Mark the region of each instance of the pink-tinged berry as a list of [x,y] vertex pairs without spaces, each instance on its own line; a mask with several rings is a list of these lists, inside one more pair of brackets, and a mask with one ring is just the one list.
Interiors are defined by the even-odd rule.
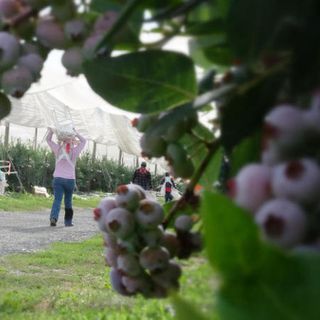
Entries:
[[123,207],[131,211],[133,211],[138,208],[139,204],[140,196],[140,194],[136,188],[132,187],[129,186],[131,185],[121,185],[117,187],[116,192],[115,200],[117,204],[117,206]]
[[176,256],[178,251],[179,251],[180,245],[180,243],[176,235],[167,231],[166,231],[163,236],[160,242],[160,245],[166,248],[168,251],[170,255],[170,258],[172,258]]
[[43,67],[44,61],[42,57],[38,54],[32,53],[28,54],[27,54],[20,57],[17,62],[17,65],[26,67],[31,73],[33,77],[34,80],[38,80],[40,76],[40,73]]
[[271,171],[270,167],[260,164],[249,164],[241,169],[236,177],[232,180],[228,182],[228,189],[229,194],[239,206],[253,213],[267,200],[271,197],[270,180],[271,182]]
[[116,261],[118,270],[123,274],[129,276],[137,276],[142,273],[142,269],[139,263],[139,260],[135,256],[131,254],[125,253],[126,254],[121,254],[118,256]]
[[147,247],[142,250],[139,257],[140,265],[144,268],[150,271],[155,271],[163,269],[168,266],[170,255],[167,249],[159,246],[160,247]]
[[313,204],[319,202],[320,196],[320,169],[317,163],[310,159],[301,159],[299,160],[295,160],[285,163],[279,165],[274,168],[272,182],[272,190],[275,196],[279,197],[288,198],[302,204]]
[[175,219],[174,226],[178,233],[179,232],[186,232],[190,231],[193,225],[193,221],[191,217],[192,216],[186,215],[180,215]]
[[166,268],[158,271],[152,272],[151,277],[154,282],[158,285],[163,287],[167,289],[178,289],[179,287],[179,279],[182,273],[181,267],[176,263],[172,262],[170,262]]
[[10,69],[6,71],[2,74],[1,83],[1,85],[5,93],[12,96],[16,98],[21,98],[24,94],[30,87],[33,82],[33,77],[30,71],[26,68],[22,66],[18,66],[13,69]]
[[150,278],[149,280],[149,277],[145,275],[137,277],[125,276],[125,274],[122,278],[122,282],[124,286],[128,292],[133,294],[136,293],[140,293],[144,295],[144,296],[148,296],[150,293],[152,289],[152,282]]
[[0,32],[0,70],[6,70],[10,68],[15,64],[18,59],[20,52],[20,45],[18,39],[11,34],[7,32]]
[[145,245],[146,246],[150,247],[154,247],[159,246],[160,242],[163,237],[164,233],[162,227],[158,226],[157,228],[146,230],[144,230],[141,236]]
[[256,214],[255,219],[256,222],[261,228],[263,238],[272,243],[284,248],[290,248],[302,242],[306,233],[306,226],[307,224],[306,215],[303,209],[297,204],[285,199],[275,199],[265,203]]
[[122,239],[124,239],[128,237],[133,233],[135,224],[134,223],[134,218],[132,213],[127,210],[123,208],[116,208],[109,211],[105,219],[106,227],[109,232],[113,234]]
[[307,126],[305,120],[305,112],[299,109],[294,106],[287,104],[283,104],[285,105],[280,105],[273,109],[270,113],[266,115],[264,122],[263,135],[263,144],[266,149],[269,143],[275,143],[285,148],[289,148],[302,142],[304,135],[307,130]]
[[64,26],[64,31],[67,38],[68,39],[72,41],[77,41],[83,38],[86,32],[86,25],[84,21],[80,19],[72,19],[74,20],[67,21]]
[[164,213],[163,209],[161,205],[155,201],[147,199],[145,199],[140,201],[139,207],[136,212],[135,214],[136,220],[140,226],[141,226],[148,229],[149,228],[155,228],[160,224],[162,223],[164,217]]
[[82,52],[80,48],[76,47],[74,47],[66,50],[62,56],[62,60],[61,60],[63,65],[66,69],[67,70],[67,74],[71,76],[77,76],[83,72],[82,66],[83,60]]
[[48,48],[51,48],[62,49],[65,47],[66,41],[63,28],[61,26],[58,22],[52,19],[43,19],[38,21],[36,29],[36,36],[39,42],[44,46]]
[[94,219],[99,222],[98,223],[100,230],[106,232],[107,230],[106,221],[106,217],[109,211],[117,207],[117,205],[114,198],[112,197],[105,197],[105,198],[101,200],[98,206],[98,208],[94,209]]
[[112,267],[116,268],[117,266],[118,251],[112,248],[108,247],[105,250],[105,258],[106,264],[110,267]]
[[127,296],[131,295],[126,289],[122,282],[122,274],[116,268],[112,268],[110,272],[110,282],[113,289],[117,292],[125,296]]

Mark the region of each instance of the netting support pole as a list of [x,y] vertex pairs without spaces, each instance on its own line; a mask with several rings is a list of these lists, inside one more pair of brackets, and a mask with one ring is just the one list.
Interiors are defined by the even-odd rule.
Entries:
[[154,171],[154,175],[157,175],[157,164],[155,164]]
[[34,139],[34,144],[33,147],[35,151],[37,148],[37,144],[38,132],[38,128],[35,128]]
[[93,162],[96,158],[97,143],[95,142],[93,142],[93,147],[92,158]]
[[119,152],[118,165],[120,166],[122,163],[122,151],[119,147]]
[[5,129],[4,144],[5,149],[7,149],[9,145],[9,136],[10,128],[10,124],[9,122],[5,122]]

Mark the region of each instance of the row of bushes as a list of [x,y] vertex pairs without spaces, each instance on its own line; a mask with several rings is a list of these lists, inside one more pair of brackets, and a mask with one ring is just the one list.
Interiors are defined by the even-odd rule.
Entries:
[[[34,150],[31,145],[24,144],[20,141],[11,144],[6,149],[3,144],[0,144],[0,158],[4,160],[11,160],[19,176],[24,190],[31,193],[33,186],[43,186],[52,192],[52,176],[54,169],[55,159],[53,154],[50,150],[43,148]],[[82,153],[77,162],[76,170],[77,182],[77,187],[78,191],[85,192],[99,191],[106,192],[114,192],[117,185],[131,182],[133,171],[135,168],[123,166],[119,166],[116,162],[106,159],[93,159],[89,153]],[[8,189],[12,191],[21,191],[20,183],[16,175],[8,175],[7,180],[9,185]],[[158,185],[160,177],[153,175],[153,184]]]

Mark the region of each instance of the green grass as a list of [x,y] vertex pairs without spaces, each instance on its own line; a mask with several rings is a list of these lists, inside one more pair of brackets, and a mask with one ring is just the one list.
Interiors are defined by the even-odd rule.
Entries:
[[[43,197],[25,193],[8,193],[0,197],[0,211],[29,211],[40,210],[44,208],[51,208],[53,200],[52,195],[48,198]],[[73,206],[81,208],[93,208],[97,206],[103,195],[91,196],[81,196],[74,195],[73,200]]]
[[[72,319],[83,320],[87,319],[134,320],[152,320],[173,319],[174,310],[170,299],[145,299],[140,296],[134,297],[124,297],[117,294],[111,289],[108,277],[109,268],[104,267],[103,249],[101,235],[80,243],[55,243],[49,250],[31,254],[22,254],[0,257],[0,320],[18,320],[49,319]],[[207,314],[211,309],[214,299],[213,293],[217,282],[209,266],[203,257],[199,256],[184,262],[180,293],[183,298],[198,306]]]

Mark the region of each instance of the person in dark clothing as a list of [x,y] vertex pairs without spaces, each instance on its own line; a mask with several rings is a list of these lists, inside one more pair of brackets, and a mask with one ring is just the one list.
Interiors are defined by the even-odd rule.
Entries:
[[133,175],[132,182],[133,183],[139,185],[146,190],[148,190],[152,189],[151,176],[150,172],[149,171],[146,167],[146,162],[142,162],[141,165],[141,167],[135,170]]
[[172,187],[176,188],[174,181],[170,176],[168,172],[166,172],[164,177],[162,178],[160,182],[162,186],[164,183],[165,201],[166,203],[173,200],[172,189]]

